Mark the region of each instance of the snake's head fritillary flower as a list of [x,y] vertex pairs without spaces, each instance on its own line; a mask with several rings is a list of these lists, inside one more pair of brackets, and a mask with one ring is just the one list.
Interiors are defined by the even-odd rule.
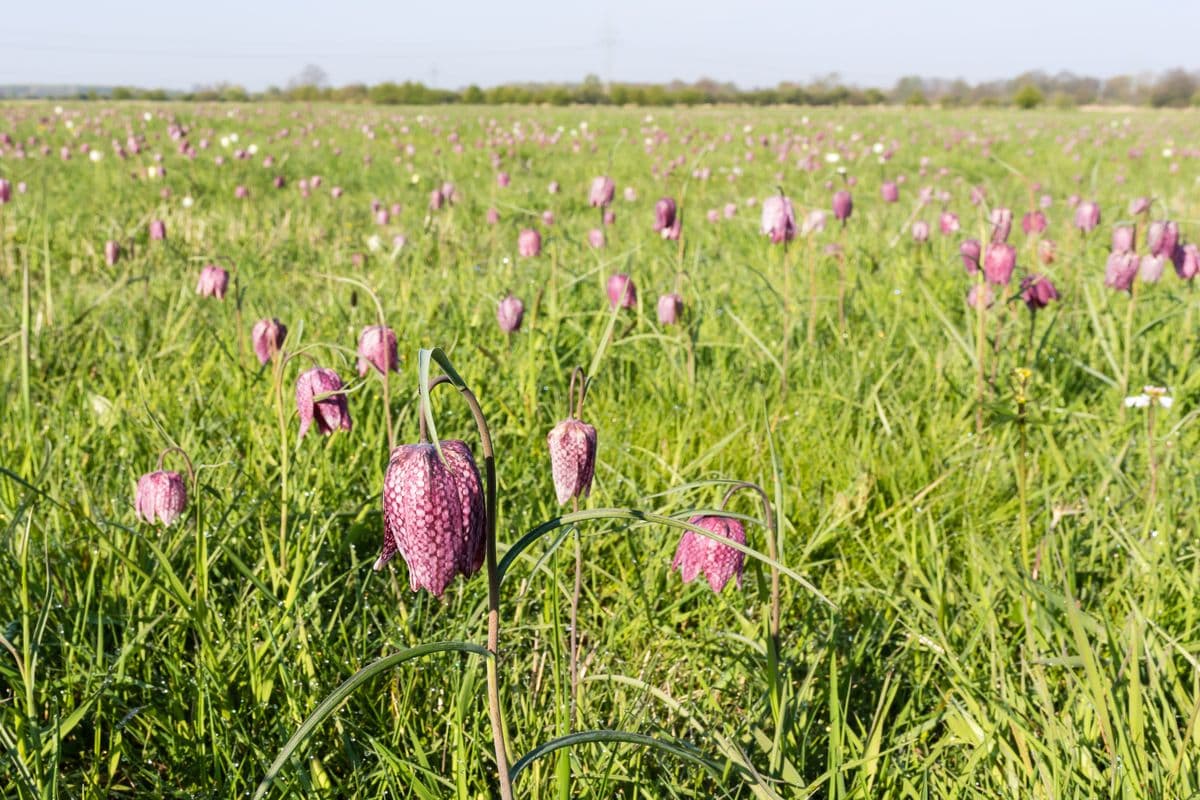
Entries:
[[228,286],[229,275],[226,270],[216,265],[209,264],[202,268],[196,291],[201,297],[214,297],[223,300]]
[[1164,256],[1157,256],[1150,254],[1145,254],[1140,259],[1139,264],[1138,277],[1145,283],[1157,283],[1161,278],[1165,269],[1166,259]]
[[884,201],[888,203],[896,203],[899,199],[899,187],[895,182],[889,181],[882,184],[881,189],[881,195]]
[[518,236],[518,251],[520,256],[525,257],[534,257],[540,255],[542,242],[540,233],[535,229],[523,229]]
[[1086,233],[1092,231],[1100,224],[1101,217],[1100,208],[1097,203],[1090,201],[1082,201],[1076,206],[1075,215],[1075,227]]
[[1134,226],[1116,226],[1113,231],[1112,238],[1112,252],[1117,253],[1131,253],[1135,250],[1136,230]]
[[492,207],[488,209],[486,216],[486,221],[488,225],[495,225],[499,223],[500,217],[498,209]]
[[848,190],[840,190],[834,194],[832,201],[832,210],[836,219],[844,223],[850,218],[853,208],[852,196]]
[[972,205],[977,206],[983,203],[986,198],[986,191],[983,187],[975,186],[971,188],[969,195],[969,199]]
[[577,419],[568,418],[556,425],[546,437],[550,454],[552,475],[558,502],[565,505],[571,498],[584,498],[589,495],[594,473],[597,448],[597,435],[594,427]]
[[610,177],[604,176],[598,176],[592,182],[589,193],[589,205],[592,207],[606,207],[612,203],[615,195],[615,183]]
[[120,260],[121,250],[119,243],[114,240],[105,241],[104,250],[105,261],[108,266],[113,266]]
[[1181,279],[1188,280],[1192,280],[1200,271],[1200,252],[1195,244],[1188,244],[1179,248],[1179,256],[1175,261],[1175,267],[1177,274]]
[[971,238],[961,243],[959,248],[963,263],[964,268],[969,275],[973,275],[980,269],[980,260],[982,253],[982,248],[980,242],[976,239]]
[[236,199],[245,199],[249,197],[249,190],[246,186],[242,185],[236,185],[234,194]]
[[382,498],[385,533],[382,551],[374,566],[378,571],[398,552],[408,565],[410,588],[414,591],[424,588],[439,598],[456,575],[470,577],[482,567],[486,548],[486,514],[482,484],[473,456],[465,443],[457,439],[439,442],[445,460],[440,459],[434,446],[426,443],[399,446],[393,450],[385,477]]
[[659,323],[663,325],[674,325],[678,323],[678,319],[683,307],[683,301],[681,296],[677,293],[668,293],[659,297],[657,304],[657,315]]
[[826,212],[821,209],[813,209],[805,216],[804,220],[801,224],[801,234],[806,237],[812,234],[824,232],[826,224]]
[[978,310],[982,308],[989,308],[993,305],[995,298],[994,292],[990,285],[986,283],[977,283],[971,285],[967,293],[966,301],[968,306]]
[[590,246],[596,249],[600,249],[605,247],[606,242],[604,234],[602,230],[598,228],[594,228],[589,231],[587,237]]
[[1126,253],[1112,252],[1107,259],[1105,275],[1105,285],[1118,291],[1130,291],[1139,269],[1139,259],[1135,253]]
[[1022,229],[1026,235],[1033,233],[1040,233],[1044,232],[1047,226],[1047,219],[1045,214],[1040,210],[1034,210],[1023,215],[1022,220]]
[[998,207],[991,210],[990,220],[992,225],[991,241],[994,243],[1001,243],[1006,242],[1011,232],[1013,220],[1013,214],[1010,209],[1002,207]]
[[796,222],[794,210],[791,199],[783,195],[773,195],[763,201],[761,211],[761,233],[768,235],[772,244],[778,244],[790,241],[794,238],[796,231]]
[[636,288],[630,276],[624,273],[615,273],[608,280],[606,290],[611,307],[634,308],[637,302]]
[[12,193],[12,185],[9,180],[0,178],[0,205],[6,204],[11,201]]
[[1173,221],[1155,221],[1150,224],[1147,230],[1147,247],[1152,255],[1167,258],[1174,258],[1179,240],[1179,231],[1177,223]]
[[1052,300],[1058,300],[1060,296],[1056,288],[1048,278],[1037,274],[1032,274],[1025,277],[1020,284],[1020,296],[1030,310],[1035,312],[1046,307]]
[[662,197],[655,205],[654,211],[655,215],[655,220],[653,228],[654,232],[659,232],[670,229],[675,223],[677,214],[677,208],[674,199],[667,197]]
[[939,226],[940,232],[944,235],[952,235],[960,231],[960,223],[958,215],[949,211],[943,211],[939,218]]
[[446,202],[445,196],[440,188],[436,188],[431,191],[429,206],[432,211],[440,210]]
[[1010,282],[1012,274],[1016,265],[1016,252],[1014,246],[1002,242],[989,244],[984,257],[983,268],[985,278],[988,282],[998,285],[1006,285]]
[[365,376],[372,367],[380,373],[388,371],[399,371],[398,343],[396,333],[390,328],[382,324],[364,327],[360,334],[357,352],[358,356],[357,367],[360,376]]
[[505,172],[501,172],[497,174],[497,184],[501,189],[509,186],[511,182],[511,177],[509,173]]
[[[672,569],[678,569],[685,583],[694,581],[702,572],[714,593],[720,593],[731,578],[736,578],[737,586],[741,589],[744,564],[744,553],[709,537],[689,530],[684,532],[679,542],[672,564]],[[741,522],[735,519],[717,516],[694,516],[688,521],[694,525],[719,535],[742,546],[746,543],[746,534]]]
[[1129,215],[1136,216],[1148,212],[1151,206],[1151,198],[1147,197],[1138,197],[1130,201],[1129,206]]
[[187,491],[185,482],[177,472],[160,470],[142,475],[137,484],[135,499],[136,512],[141,519],[151,524],[160,523],[166,526],[173,524],[184,512],[187,502]]
[[609,208],[604,210],[602,221],[605,226],[611,226],[615,224],[616,219],[615,212],[612,208]]
[[497,310],[497,320],[502,331],[509,334],[514,333],[520,329],[523,320],[524,308],[523,302],[514,295],[509,294],[499,302]]
[[919,244],[927,242],[930,235],[930,228],[929,223],[923,220],[918,220],[912,224],[911,232],[913,241]]
[[266,364],[281,348],[287,334],[287,327],[277,318],[261,319],[253,326],[251,335],[253,348],[260,364]]
[[166,239],[166,229],[165,222],[161,220],[154,220],[150,222],[149,229],[149,235],[151,240],[156,240],[160,241]]
[[315,367],[299,375],[295,390],[300,426],[299,435],[302,439],[314,423],[321,434],[330,434],[339,428],[348,431],[353,427],[341,379],[334,370]]
[[547,190],[549,194],[558,194],[560,190],[560,185],[558,181],[551,181],[548,185]]

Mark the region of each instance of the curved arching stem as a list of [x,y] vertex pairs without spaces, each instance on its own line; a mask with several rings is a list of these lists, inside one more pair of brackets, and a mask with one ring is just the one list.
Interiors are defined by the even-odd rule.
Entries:
[[[428,434],[432,436],[436,448],[437,438],[428,401],[431,388],[444,382],[450,382],[459,390],[472,412],[480,438],[485,470],[486,548],[485,562],[488,580],[488,590],[487,687],[489,710],[501,800],[512,800],[513,796],[505,738],[504,721],[499,692],[498,660],[500,575],[497,566],[496,537],[496,485],[495,454],[488,424],[475,395],[455,370],[448,358],[439,348],[419,351],[419,369],[423,406],[423,420],[429,423]],[[429,359],[435,360],[446,371],[445,380],[429,380]]]
[[576,366],[572,372],[570,380],[568,396],[568,416],[572,416],[577,419],[581,419],[583,406],[586,396],[587,376],[583,366]]
[[194,488],[196,480],[196,473],[192,462],[185,450],[177,446],[172,446],[165,449],[159,454],[157,462],[157,470],[162,471],[165,458],[168,454],[177,453],[181,456],[185,463],[189,479],[189,484]]

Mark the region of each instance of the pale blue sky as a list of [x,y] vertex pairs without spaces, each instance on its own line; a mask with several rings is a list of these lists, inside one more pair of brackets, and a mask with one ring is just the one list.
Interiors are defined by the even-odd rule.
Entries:
[[975,80],[1008,77],[1028,69],[1067,70],[1100,76],[1196,66],[1200,58],[1200,0],[1144,0],[1138,4],[1111,0],[1007,0],[1001,3],[972,0],[845,0],[774,2],[759,0],[614,0],[610,2],[519,0],[483,2],[383,2],[379,0],[193,0],[189,2],[118,0],[13,2],[4,3],[0,40],[0,83],[126,84],[184,89],[226,79],[254,90],[285,83],[310,61],[323,67],[333,84],[412,79],[450,88],[515,81],[578,80],[589,72],[617,80],[660,81],[708,76],[752,88],[839,71],[850,82],[888,87],[904,73]]

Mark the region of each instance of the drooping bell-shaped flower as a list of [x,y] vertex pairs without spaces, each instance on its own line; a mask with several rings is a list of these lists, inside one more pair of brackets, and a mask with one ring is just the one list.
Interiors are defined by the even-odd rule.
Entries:
[[598,176],[592,182],[589,193],[589,205],[592,207],[606,207],[612,203],[615,195],[615,183],[609,176]]
[[1023,215],[1022,220],[1022,229],[1026,235],[1033,233],[1040,233],[1044,232],[1047,226],[1047,219],[1045,214],[1040,210],[1034,210]]
[[594,228],[588,231],[587,238],[590,246],[595,249],[601,249],[605,247],[606,241],[605,236],[602,230],[598,228]]
[[840,190],[834,194],[832,201],[832,210],[836,219],[844,223],[850,218],[853,208],[852,196],[848,190]]
[[1010,209],[1002,207],[998,207],[991,210],[990,220],[992,225],[991,241],[994,243],[1001,243],[1006,242],[1011,232],[1013,220],[1013,215]]
[[281,348],[287,334],[287,327],[277,318],[259,320],[252,328],[252,345],[260,364],[266,364]]
[[[730,579],[736,578],[737,584],[741,589],[744,564],[744,553],[701,534],[689,530],[684,532],[679,542],[672,564],[672,569],[678,569],[685,583],[694,581],[702,572],[714,593],[720,593]],[[735,519],[717,516],[693,516],[688,522],[742,545],[746,544],[746,534],[741,522]]]
[[363,328],[360,334],[357,352],[358,356],[357,367],[360,376],[365,376],[372,367],[380,373],[388,371],[399,371],[398,343],[396,334],[391,328],[383,325],[374,325]]
[[923,220],[917,220],[912,226],[911,230],[913,241],[919,244],[926,243],[930,235],[930,228],[929,223]]
[[534,257],[540,254],[541,248],[541,235],[536,229],[523,229],[518,236],[518,251],[520,256],[525,257]]
[[898,185],[894,182],[889,181],[882,184],[881,189],[881,195],[884,201],[888,203],[896,203],[899,199],[899,190]]
[[1175,261],[1175,268],[1178,276],[1184,280],[1192,280],[1200,271],[1200,251],[1195,244],[1188,244],[1179,248],[1179,256]]
[[777,244],[790,241],[794,238],[796,231],[796,222],[794,210],[790,198],[783,195],[773,195],[763,200],[761,212],[761,233],[769,236],[772,243]]
[[161,220],[152,220],[149,225],[149,236],[151,240],[157,240],[161,241],[166,239],[166,229],[165,222]]
[[1139,267],[1139,259],[1135,253],[1126,253],[1112,252],[1107,259],[1105,275],[1105,285],[1118,291],[1129,291],[1137,275]]
[[353,428],[346,397],[342,392],[343,386],[341,379],[335,371],[325,368],[315,367],[299,375],[295,390],[298,413],[300,421],[299,437],[303,438],[315,421],[318,432],[322,434],[330,434],[339,428],[348,431]]
[[1056,288],[1048,278],[1037,274],[1032,274],[1025,277],[1020,284],[1020,296],[1030,310],[1035,312],[1046,307],[1052,300],[1058,300],[1060,296]]
[[456,439],[439,442],[445,461],[439,458],[434,445],[426,443],[399,446],[393,450],[385,477],[382,498],[385,531],[382,551],[373,568],[379,570],[398,552],[408,565],[410,588],[414,591],[424,588],[439,598],[456,575],[472,576],[483,564],[486,548],[486,511],[480,475],[470,450],[464,442]]
[[1098,227],[1101,217],[1099,205],[1091,201],[1083,201],[1076,206],[1075,217],[1075,227],[1086,233]]
[[606,290],[611,307],[634,308],[637,302],[636,288],[630,276],[624,273],[615,273],[608,279]]
[[1147,247],[1152,255],[1168,258],[1174,258],[1179,239],[1179,231],[1177,223],[1168,220],[1151,222],[1147,230]]
[[514,333],[520,329],[523,320],[524,308],[523,302],[513,294],[509,294],[498,303],[497,314],[497,320],[502,331],[509,334]]
[[1142,196],[1131,200],[1129,204],[1129,215],[1134,216],[1148,212],[1152,203],[1151,198]]
[[9,180],[0,178],[0,205],[8,204],[11,200],[12,194],[12,186]]
[[984,308],[989,308],[993,305],[995,298],[994,292],[990,285],[986,283],[976,283],[971,285],[967,293],[966,301],[968,306],[977,310]]
[[939,218],[939,228],[942,235],[952,235],[960,231],[960,221],[958,215],[948,211],[943,211]]
[[589,495],[594,472],[597,449],[597,435],[594,427],[577,419],[569,418],[558,423],[546,437],[550,454],[552,475],[558,502],[563,505],[572,498],[583,498]]
[[987,248],[984,258],[983,269],[985,278],[988,282],[998,285],[1006,285],[1010,282],[1016,263],[1016,252],[1014,246],[1004,243],[992,243]]
[[980,260],[982,253],[982,248],[980,242],[976,239],[971,238],[961,243],[959,248],[963,263],[964,268],[969,275],[974,275],[980,269]]
[[113,266],[120,260],[121,249],[119,243],[114,240],[106,240],[104,247],[105,262],[109,266]]
[[664,197],[656,202],[654,210],[655,216],[655,220],[653,228],[654,232],[661,232],[669,229],[675,224],[677,213],[677,208],[674,199],[668,197]]
[[201,297],[215,297],[223,300],[227,289],[229,276],[227,271],[216,265],[209,264],[203,267],[201,271],[196,291]]
[[1150,254],[1144,254],[1139,261],[1139,266],[1138,277],[1145,283],[1157,283],[1161,278],[1165,269],[1166,259],[1164,256],[1157,256]]
[[683,307],[683,301],[681,296],[677,293],[670,293],[660,296],[657,302],[657,315],[659,323],[663,325],[674,325],[678,323],[678,319]]
[[1130,253],[1135,250],[1136,230],[1133,226],[1116,226],[1113,231],[1112,236],[1112,252],[1117,253]]
[[159,470],[141,476],[137,485],[135,497],[135,508],[139,517],[150,524],[159,523],[168,526],[174,523],[184,512],[187,502],[187,489],[183,479],[178,473],[171,471]]

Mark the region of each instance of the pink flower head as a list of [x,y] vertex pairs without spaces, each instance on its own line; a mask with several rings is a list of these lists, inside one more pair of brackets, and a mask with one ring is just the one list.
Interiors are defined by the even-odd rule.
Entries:
[[554,226],[556,219],[554,212],[548,209],[543,211],[542,216],[542,221],[545,226]]
[[560,184],[556,181],[551,181],[548,185],[547,189],[548,193],[553,194],[558,194],[560,190]]
[[184,512],[187,502],[187,489],[183,479],[177,472],[160,470],[142,475],[137,482],[135,498],[135,508],[138,516],[146,522],[152,524],[158,522],[166,526],[173,524]]
[[591,247],[598,249],[605,247],[606,242],[604,234],[602,230],[598,228],[594,228],[588,231],[587,239]]
[[381,373],[388,371],[399,371],[398,344],[396,334],[391,328],[381,325],[363,327],[358,342],[358,352],[357,368],[360,376],[365,376],[372,366]]
[[929,223],[923,220],[919,220],[913,223],[911,230],[913,241],[919,244],[927,242],[930,235],[930,228]]
[[1033,313],[1045,307],[1052,301],[1061,298],[1056,288],[1049,279],[1037,274],[1032,274],[1025,277],[1020,284],[1021,298]]
[[964,268],[968,274],[973,275],[979,270],[982,251],[980,242],[976,239],[971,238],[961,243],[959,248],[963,263]]
[[518,251],[520,256],[525,257],[534,257],[539,255],[541,250],[541,235],[536,229],[524,229],[519,233],[518,240]]
[[247,187],[243,185],[236,185],[234,194],[236,199],[245,199],[249,197],[249,191]]
[[166,240],[166,231],[165,222],[161,220],[154,220],[150,222],[149,229],[149,235],[151,240]]
[[1119,253],[1128,253],[1133,252],[1135,248],[1136,230],[1134,226],[1118,226],[1114,228],[1112,236],[1112,252]]
[[604,211],[602,218],[602,221],[605,226],[610,226],[615,224],[616,217],[613,209],[609,208]]
[[0,205],[6,204],[11,201],[12,193],[12,187],[11,182],[5,179],[0,179]]
[[598,176],[592,182],[589,193],[589,205],[592,207],[606,207],[612,203],[615,195],[615,183],[610,177],[604,176]]
[[624,273],[615,273],[608,279],[606,290],[611,307],[632,308],[636,306],[637,300],[635,285],[629,275]]
[[260,364],[266,364],[281,348],[287,334],[287,328],[281,321],[276,318],[258,320],[253,327],[251,336],[253,348]]
[[1157,283],[1161,278],[1165,268],[1166,258],[1163,256],[1157,256],[1150,254],[1144,254],[1140,260],[1138,277],[1145,283]]
[[1105,275],[1105,285],[1118,291],[1129,291],[1137,275],[1139,266],[1139,260],[1136,254],[1129,252],[1124,253],[1118,252],[1112,252],[1107,259]]
[[1181,279],[1188,280],[1192,280],[1200,271],[1200,252],[1195,244],[1188,244],[1179,249],[1179,257],[1175,261],[1175,267],[1177,274]]
[[653,228],[654,232],[660,232],[671,228],[675,223],[677,212],[676,202],[671,197],[662,197],[655,205],[654,211],[655,215],[655,220]]
[[1075,227],[1085,233],[1095,229],[1100,223],[1101,216],[1100,211],[1100,207],[1095,202],[1089,201],[1082,201],[1076,206],[1075,219]]
[[1170,221],[1156,221],[1149,224],[1147,231],[1147,247],[1152,255],[1173,258],[1178,247],[1179,231],[1177,223]]
[[382,498],[384,525],[384,544],[373,569],[379,570],[398,552],[408,565],[410,588],[414,591],[424,588],[439,598],[456,575],[471,576],[482,566],[486,548],[486,511],[481,479],[470,449],[460,439],[439,442],[445,460],[440,459],[434,446],[427,443],[403,445],[393,449],[385,477]]
[[497,310],[497,320],[502,331],[509,334],[514,333],[520,329],[523,320],[524,308],[523,302],[514,295],[509,294],[499,302]]
[[999,243],[1006,242],[1010,234],[1013,221],[1013,215],[1011,209],[1000,207],[992,209],[990,219],[993,227],[991,237],[992,243]]
[[943,211],[939,218],[939,226],[940,232],[944,235],[952,235],[960,231],[960,224],[959,217],[951,211]]
[[626,186],[623,191],[623,199],[628,202],[633,202],[637,200],[637,193],[635,188],[631,186]]
[[500,219],[499,211],[494,207],[490,207],[486,213],[486,221],[488,225],[497,225]]
[[336,372],[330,369],[315,367],[299,375],[295,389],[297,407],[300,420],[299,437],[303,438],[315,421],[319,433],[328,435],[340,428],[347,431],[351,430],[352,424],[346,397],[342,392],[343,384]]
[[1026,235],[1033,233],[1040,233],[1044,232],[1047,226],[1047,219],[1044,213],[1040,210],[1034,210],[1024,214],[1022,218],[1022,229]]
[[1014,247],[1005,243],[992,243],[987,248],[984,258],[983,268],[985,279],[989,282],[1001,286],[1009,283],[1016,264],[1016,252]]
[[105,263],[109,266],[113,266],[120,260],[121,249],[119,243],[114,240],[107,240],[104,246]]
[[1130,201],[1129,206],[1129,215],[1134,216],[1148,212],[1151,206],[1151,198],[1147,197],[1138,197]]
[[736,216],[738,207],[736,203],[732,202],[727,202],[721,211],[723,215],[726,219],[730,219]]
[[659,297],[657,304],[657,315],[659,323],[663,325],[676,325],[683,306],[682,297],[677,293],[668,293]]
[[993,305],[995,297],[994,291],[988,283],[975,283],[968,289],[966,301],[968,306],[975,309],[985,308],[989,308]]
[[821,209],[813,209],[806,215],[801,227],[801,234],[805,236],[815,233],[823,232],[826,225],[826,212]]
[[546,437],[550,454],[552,475],[558,502],[563,505],[572,498],[583,498],[589,495],[594,472],[597,449],[597,435],[594,427],[577,419],[569,418],[557,424]]
[[201,297],[214,297],[223,300],[227,289],[229,276],[227,271],[216,265],[209,264],[202,268],[196,291]]
[[[703,572],[713,593],[720,593],[731,578],[735,578],[740,590],[744,565],[744,553],[701,534],[689,530],[684,532],[679,542],[671,567],[679,570],[685,583],[691,582]],[[731,518],[715,516],[694,516],[688,521],[693,525],[720,535],[738,544],[744,545],[746,541],[745,531],[740,521]]]
[[440,188],[434,188],[431,193],[429,206],[431,210],[438,210],[442,208],[445,202],[445,196]]
[[884,201],[888,203],[896,203],[899,199],[899,190],[898,186],[895,182],[889,181],[882,184],[881,189],[881,194]]
[[763,200],[761,212],[761,233],[768,235],[772,244],[778,244],[790,241],[794,238],[796,231],[796,223],[794,210],[790,199],[782,195],[773,195]]
[[850,192],[846,190],[840,190],[834,194],[832,202],[832,209],[836,219],[844,223],[850,218],[853,208],[853,202]]
[[499,172],[497,175],[497,184],[501,189],[509,186],[511,182],[511,176],[506,172]]

